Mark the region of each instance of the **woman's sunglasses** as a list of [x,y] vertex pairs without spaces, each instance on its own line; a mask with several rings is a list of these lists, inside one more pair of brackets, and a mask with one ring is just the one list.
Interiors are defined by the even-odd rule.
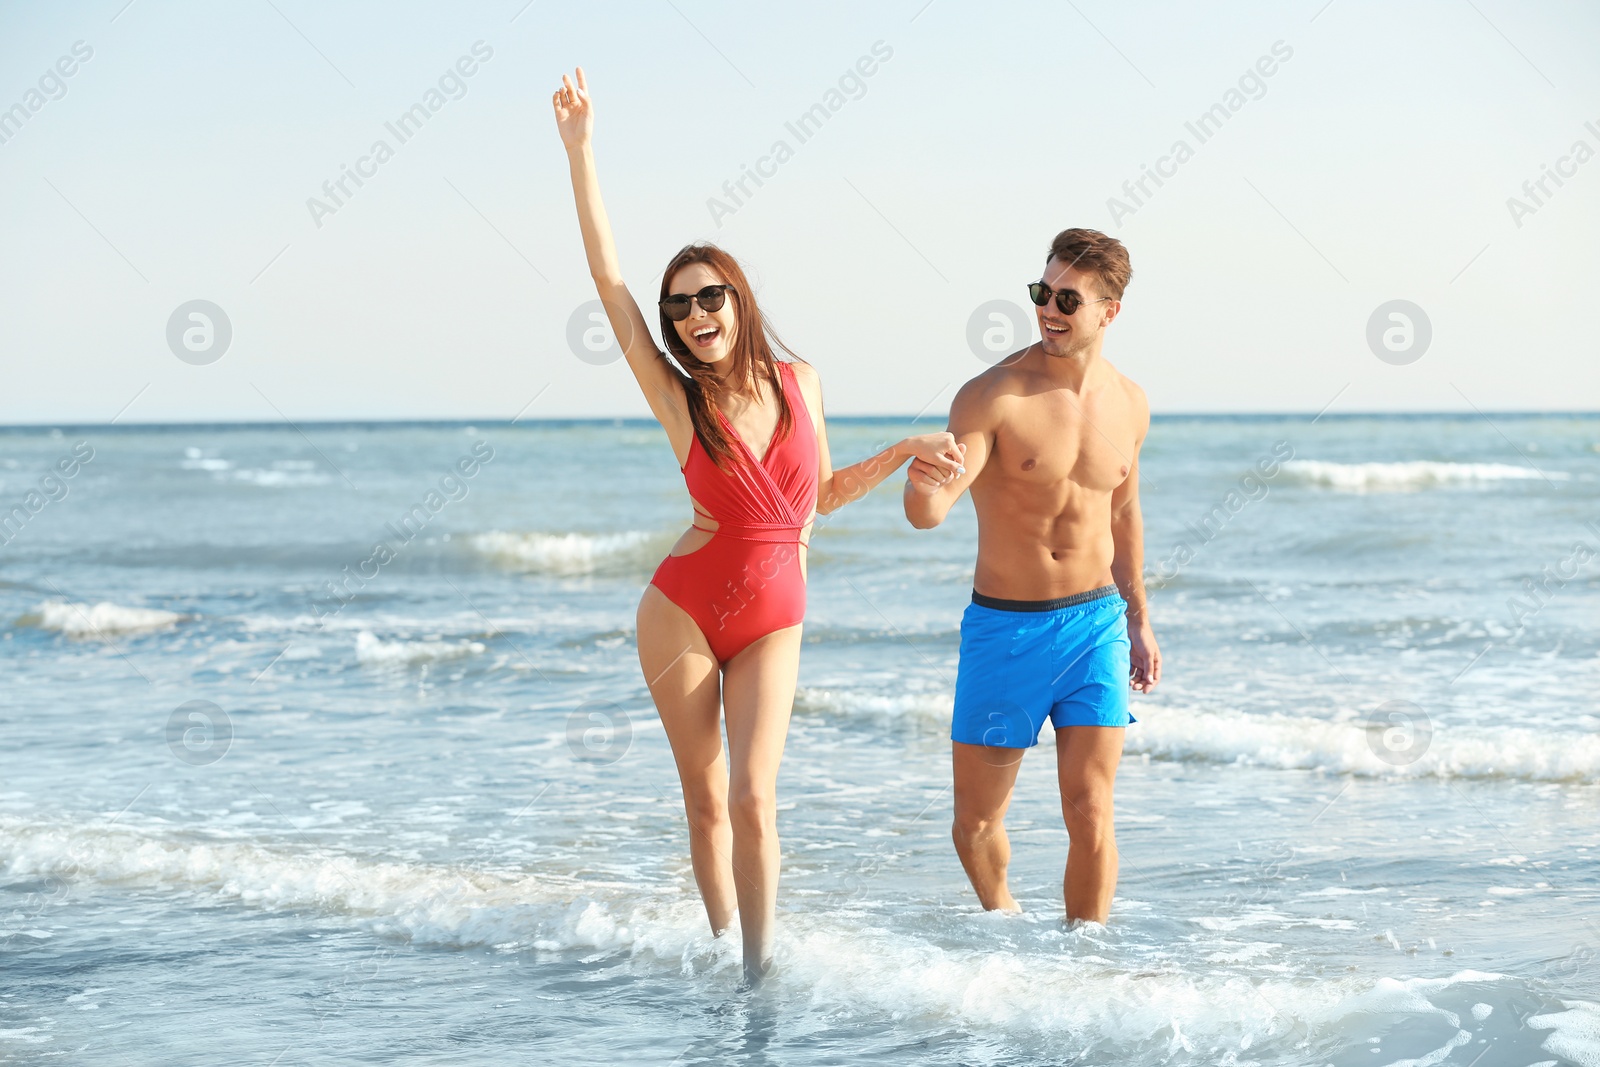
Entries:
[[691,313],[691,301],[698,301],[700,307],[707,313],[713,313],[721,309],[725,301],[726,293],[733,288],[730,284],[708,285],[694,294],[673,294],[659,301],[659,306],[663,314],[671,321],[684,321]]
[[1099,298],[1088,302],[1077,292],[1069,289],[1053,290],[1040,280],[1029,284],[1028,289],[1032,302],[1036,305],[1042,307],[1048,304],[1053,295],[1056,301],[1056,305],[1063,315],[1072,316],[1083,304],[1099,302],[1112,298]]

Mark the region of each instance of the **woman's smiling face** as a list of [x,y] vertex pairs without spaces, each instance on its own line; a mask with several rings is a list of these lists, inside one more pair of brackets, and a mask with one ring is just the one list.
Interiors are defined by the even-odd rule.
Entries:
[[[684,319],[673,323],[683,343],[694,356],[703,363],[715,364],[730,356],[737,329],[736,298],[731,289],[723,291],[727,298],[716,312],[707,312],[697,299],[691,300],[689,315]],[[706,287],[726,284],[724,279],[706,263],[691,263],[676,271],[669,285],[669,294],[693,296]]]

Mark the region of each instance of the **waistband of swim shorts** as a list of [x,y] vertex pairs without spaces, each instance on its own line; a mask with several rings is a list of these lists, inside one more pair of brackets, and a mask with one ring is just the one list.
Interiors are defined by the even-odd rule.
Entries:
[[986,596],[974,590],[972,594],[972,603],[996,610],[1020,612],[1052,612],[1080,605],[1118,594],[1118,586],[1111,584],[1066,597],[1039,601],[1010,600]]

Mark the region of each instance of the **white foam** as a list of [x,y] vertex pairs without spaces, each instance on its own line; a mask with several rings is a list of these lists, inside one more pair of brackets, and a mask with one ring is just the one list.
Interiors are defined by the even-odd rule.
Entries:
[[467,541],[474,550],[504,565],[522,571],[560,575],[580,575],[594,573],[615,565],[640,564],[649,561],[654,554],[653,547],[659,539],[657,534],[643,531],[628,531],[604,534],[487,531],[470,537]]
[[1206,956],[1207,961],[1222,963],[1242,963],[1261,957],[1271,958],[1282,953],[1284,945],[1273,942],[1257,942],[1239,943],[1235,942],[1233,947],[1212,952]]
[[308,468],[314,465],[308,463],[303,467],[298,465],[296,461],[284,461],[273,465],[273,469],[238,469],[230,472],[233,480],[266,488],[293,488],[329,484],[333,479],[330,475]]
[[22,617],[19,622],[57,631],[74,638],[107,637],[154,632],[169,629],[185,618],[182,614],[156,609],[131,608],[104,601],[91,605],[52,600],[41,603],[35,611]]
[[0,1028],[0,1040],[14,1041],[19,1043],[40,1044],[48,1043],[52,1040],[40,1027],[22,1027],[20,1028]]
[[[920,928],[892,930],[837,909],[786,910],[780,914],[777,991],[799,995],[825,1014],[866,1014],[898,1020],[925,1018],[999,1036],[1031,1034],[1108,1049],[1181,1048],[1211,1059],[1304,1028],[1318,1031],[1356,1013],[1380,1011],[1456,1017],[1428,1001],[1428,995],[1458,983],[1496,981],[1502,976],[1466,972],[1447,978],[1370,981],[1350,975],[1317,981],[1214,965],[1194,970],[1115,963],[1100,954],[1106,931],[1062,931],[1058,925],[975,915],[935,915]],[[731,984],[737,977],[737,933],[714,941],[706,931],[703,910],[689,888],[577,880],[546,874],[393,862],[234,837],[206,839],[165,829],[0,816],[0,860],[8,874],[163,887],[267,909],[316,911],[347,916],[357,925],[423,945],[623,953]],[[972,923],[987,927],[1006,921],[1008,947],[994,947],[994,937],[972,938]]]
[[1289,460],[1282,463],[1282,470],[1292,478],[1303,483],[1345,491],[1404,491],[1437,486],[1537,479],[1566,480],[1571,476],[1563,472],[1541,472],[1532,468],[1496,463],[1471,463],[1424,461],[1347,463],[1313,460]]
[[[1127,728],[1124,753],[1183,762],[1218,762],[1287,769],[1310,769],[1369,777],[1507,778],[1534,781],[1577,782],[1600,781],[1600,733],[1512,726],[1446,728],[1436,723],[1423,752],[1411,763],[1391,763],[1379,757],[1364,719],[1357,717],[1334,720],[1276,714],[1267,715],[1135,702],[1132,709],[1138,722]],[[935,692],[888,694],[841,689],[808,688],[796,691],[796,710],[844,716],[904,716],[948,726],[952,711],[952,696]],[[1053,732],[1046,727],[1039,742],[1050,744]]]
[[1588,1001],[1562,1000],[1565,1011],[1538,1015],[1528,1018],[1525,1025],[1533,1029],[1553,1031],[1540,1046],[1543,1050],[1565,1058],[1580,1067],[1600,1067],[1600,1005]]
[[363,630],[357,635],[356,650],[358,661],[364,665],[393,667],[460,659],[485,652],[486,645],[476,641],[449,642],[441,641],[383,641],[370,632]]
[[1364,719],[1327,720],[1283,715],[1258,715],[1146,705],[1135,709],[1139,722],[1127,729],[1125,752],[1181,761],[1196,760],[1296,769],[1315,769],[1369,777],[1509,778],[1536,781],[1600,781],[1600,735],[1556,730],[1538,730],[1521,727],[1445,728],[1436,724],[1420,755],[1410,763],[1391,763],[1377,756]]
[[797,711],[819,714],[872,716],[894,718],[917,718],[948,722],[954,705],[949,693],[929,692],[905,692],[889,694],[870,693],[858,691],[800,687],[795,692],[795,707]]
[[[513,940],[528,931],[498,924],[516,918],[520,906],[563,901],[569,894],[552,893],[549,881],[533,876],[513,880],[462,868],[370,861],[326,851],[302,854],[241,840],[184,840],[156,833],[71,823],[0,817],[0,855],[12,875],[53,875],[73,880],[160,886],[205,892],[264,908],[329,910],[375,920],[380,928],[408,934],[425,942],[471,945]],[[475,910],[498,911],[486,925],[474,919]]]

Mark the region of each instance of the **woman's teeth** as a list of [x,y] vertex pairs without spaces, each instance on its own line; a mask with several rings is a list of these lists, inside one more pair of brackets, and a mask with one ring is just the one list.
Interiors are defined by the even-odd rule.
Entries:
[[694,331],[692,335],[696,343],[702,346],[709,345],[716,337],[720,333],[719,329],[715,327],[707,326]]

